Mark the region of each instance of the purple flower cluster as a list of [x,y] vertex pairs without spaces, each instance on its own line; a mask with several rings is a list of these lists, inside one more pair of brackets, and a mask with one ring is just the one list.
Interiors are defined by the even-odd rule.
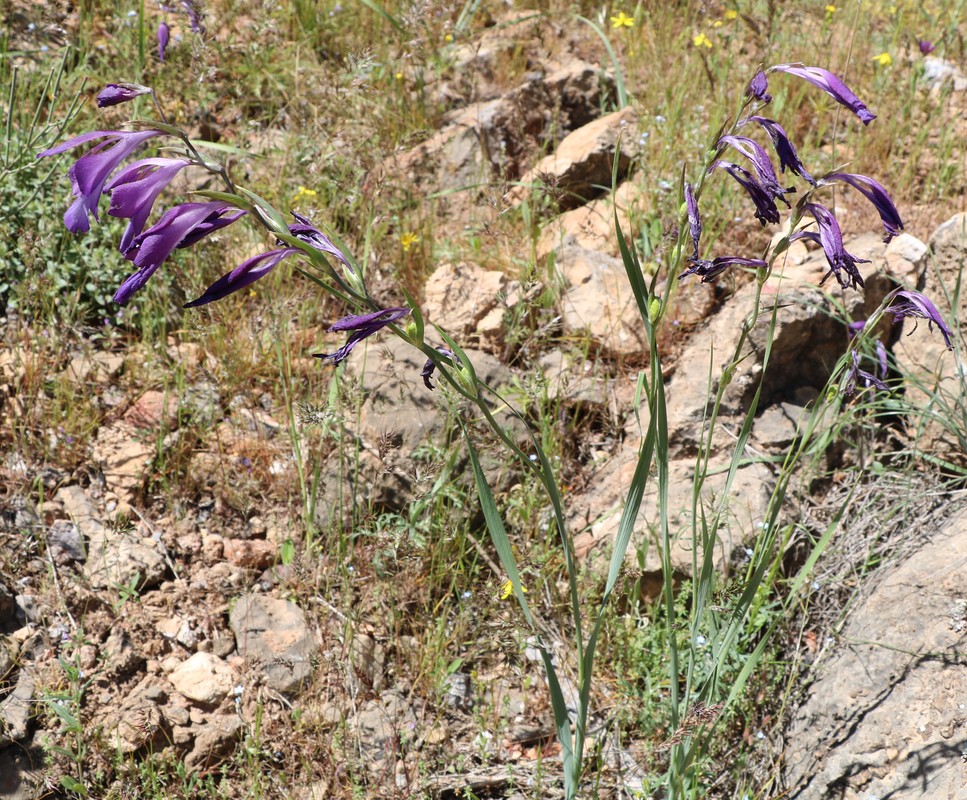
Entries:
[[[808,240],[821,246],[830,268],[822,282],[833,276],[843,288],[861,288],[865,284],[857,265],[867,262],[852,255],[845,248],[840,227],[831,210],[812,199],[813,192],[835,183],[845,183],[863,195],[877,211],[884,229],[884,241],[888,242],[903,230],[903,221],[887,190],[871,177],[853,173],[833,172],[817,180],[806,170],[786,132],[776,121],[754,113],[740,119],[729,133],[719,136],[715,158],[708,168],[707,175],[720,168],[728,173],[744,188],[755,208],[755,216],[764,225],[780,222],[777,200],[790,207],[785,195],[796,192],[795,187],[783,187],[768,152],[752,138],[734,133],[748,124],[758,125],[768,135],[779,161],[779,172],[797,175],[809,184],[806,195],[797,207],[796,218],[803,213],[811,214],[817,229],[794,232],[787,241]],[[834,74],[825,69],[794,64],[781,64],[756,73],[746,89],[747,104],[767,105],[773,99],[768,93],[768,73],[783,73],[798,77],[821,89],[867,124],[876,118],[864,103]],[[733,266],[761,269],[768,266],[764,260],[731,256],[703,259],[700,253],[702,226],[695,189],[687,182],[684,187],[685,208],[693,246],[692,254],[686,258],[688,268],[679,278],[695,274],[704,282],[710,282]],[[893,303],[887,310],[898,322],[907,317],[926,319],[930,327],[936,324],[943,335],[948,348],[952,348],[950,331],[935,306],[919,292],[896,292]],[[882,388],[886,372],[885,349],[880,354],[880,376],[861,370],[859,355],[854,351],[848,382],[849,391],[854,391],[857,383]],[[728,147],[740,154],[750,163],[751,171],[720,157]]]
[[[190,29],[197,34],[203,34],[205,30],[202,21],[202,15],[197,3],[192,0],[182,0],[178,4],[179,8],[169,5],[161,5],[162,11],[170,13],[181,11],[188,16]],[[170,41],[171,33],[169,25],[163,20],[159,25],[157,34],[159,61],[164,62],[167,48]]]
[[[38,158],[56,155],[94,141],[94,146],[74,161],[68,172],[75,200],[64,215],[65,226],[73,233],[87,233],[90,228],[90,216],[99,221],[99,208],[102,196],[109,196],[109,216],[129,220],[120,242],[120,253],[137,268],[118,288],[113,299],[123,306],[140,290],[176,249],[189,247],[217,230],[227,227],[248,213],[222,200],[183,203],[167,209],[154,224],[146,228],[157,199],[183,169],[200,163],[186,158],[146,157],[123,166],[124,162],[151,139],[170,135],[160,130],[127,131],[109,130],[88,132],[38,154]],[[301,248],[279,240],[277,247],[248,259],[210,285],[204,293],[185,307],[203,306],[247,287],[267,274],[291,255],[305,255]],[[348,342],[334,353],[318,355],[334,364],[342,362],[359,342],[410,313],[409,308],[391,308],[360,315],[350,315],[336,322],[329,330],[351,332]],[[324,255],[337,260],[350,274],[356,275],[351,262],[334,243],[305,217],[293,211],[295,222],[288,226],[289,235]],[[116,105],[153,92],[147,86],[120,83],[107,85],[98,95],[99,107]],[[433,370],[424,368],[423,379],[428,383]]]

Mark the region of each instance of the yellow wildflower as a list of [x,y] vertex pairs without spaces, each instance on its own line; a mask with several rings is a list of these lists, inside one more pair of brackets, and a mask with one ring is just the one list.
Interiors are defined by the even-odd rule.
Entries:
[[724,23],[722,20],[715,20],[712,24],[713,29],[714,28],[719,28],[723,27]]
[[613,28],[616,29],[623,27],[633,27],[634,23],[634,18],[626,15],[623,11],[619,11],[616,16],[611,16],[610,19]]
[[889,67],[892,63],[892,58],[888,52],[883,52],[873,57],[872,59],[877,66],[884,67]]
[[827,15],[831,15],[835,13],[837,9],[835,5],[830,4],[825,6],[825,11]]
[[402,81],[404,77],[403,73],[402,72],[399,72],[395,73],[395,79],[398,81]]
[[400,243],[403,248],[404,252],[409,252],[412,246],[421,240],[417,234],[410,232],[405,232],[400,238]]
[[729,9],[724,12],[724,18],[729,21],[734,20],[738,17],[738,12],[733,9]]
[[708,49],[712,49],[712,42],[708,38],[705,33],[701,33],[693,37],[693,42],[694,46],[699,48],[704,47]]
[[318,192],[301,185],[300,185],[293,199],[293,204],[303,199],[317,197]]
[[444,38],[447,43],[451,43],[453,40],[453,35],[448,33],[449,34],[446,34]]
[[[501,587],[500,600],[506,600],[514,594],[514,585],[512,581],[508,579],[502,585]],[[525,587],[521,586],[521,592],[525,594],[529,592]]]

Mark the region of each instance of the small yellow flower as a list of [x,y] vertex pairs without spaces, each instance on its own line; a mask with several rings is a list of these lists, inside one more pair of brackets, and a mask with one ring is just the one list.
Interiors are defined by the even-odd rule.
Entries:
[[825,6],[825,11],[827,15],[831,15],[835,13],[837,9],[835,5],[830,4]]
[[693,42],[694,46],[699,48],[704,47],[708,49],[712,49],[712,42],[708,38],[705,33],[701,33],[693,37]]
[[738,16],[738,12],[733,9],[729,9],[724,12],[724,18],[730,21],[735,20]]
[[421,240],[417,234],[410,232],[403,233],[400,238],[400,243],[403,248],[404,252],[409,252],[412,246]]
[[889,67],[892,63],[892,59],[891,55],[887,51],[877,55],[872,59],[877,66],[882,67]]
[[722,20],[715,20],[712,24],[713,29],[714,28],[719,28],[723,27],[724,23]]
[[[514,594],[514,583],[509,579],[503,583],[501,587],[500,600],[506,600]],[[525,594],[529,592],[526,587],[521,586],[521,591]]]
[[611,16],[610,20],[614,29],[618,29],[624,27],[633,27],[634,23],[634,18],[626,15],[623,11],[619,11],[616,16]]
[[402,72],[399,72],[395,73],[395,79],[398,81],[402,81],[404,77],[403,73]]
[[303,199],[312,198],[317,197],[318,192],[301,185],[300,185],[293,199],[293,204]]
[[446,34],[444,38],[447,43],[452,43],[453,41],[453,35],[448,33],[449,34]]

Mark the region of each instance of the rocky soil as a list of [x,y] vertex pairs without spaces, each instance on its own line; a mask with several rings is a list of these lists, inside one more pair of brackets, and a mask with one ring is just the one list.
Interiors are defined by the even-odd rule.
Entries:
[[[70,472],[7,452],[0,467],[0,798],[39,798],[71,764],[68,755],[44,756],[45,741],[76,754],[83,748],[141,759],[153,752],[183,763],[184,773],[210,779],[252,747],[276,772],[264,778],[266,795],[321,799],[347,790],[347,774],[364,784],[367,796],[455,796],[465,788],[494,797],[519,797],[539,786],[542,759],[554,756],[547,703],[537,665],[489,661],[485,671],[458,666],[436,696],[395,667],[420,641],[379,624],[349,625],[335,586],[312,586],[310,564],[279,556],[294,529],[292,504],[255,496],[244,519],[222,512],[252,487],[251,471],[293,483],[292,444],[283,409],[221,396],[205,370],[210,353],[172,338],[168,350],[188,367],[186,387],[171,394],[149,389],[123,397],[117,382],[142,355],[90,350],[70,354],[59,367],[76,392],[94,394],[109,412],[94,436],[88,468]],[[513,87],[475,83],[473,101],[460,106],[431,138],[386,160],[370,178],[371,185],[446,196],[436,211],[454,227],[480,219],[488,198],[478,189],[495,176],[556,187],[559,212],[543,221],[539,257],[553,256],[560,298],[548,325],[561,339],[585,343],[582,350],[558,348],[541,354],[534,369],[521,369],[520,343],[507,341],[508,320],[528,314],[541,281],[517,279],[467,261],[440,264],[423,289],[423,314],[462,341],[483,380],[501,389],[540,379],[578,421],[576,459],[582,466],[567,505],[580,556],[593,565],[614,534],[638,447],[633,375],[645,359],[646,343],[611,230],[614,211],[629,230],[640,222],[643,201],[632,165],[639,136],[634,112],[599,113],[602,97],[615,90],[606,72],[574,53],[556,52]],[[964,664],[967,590],[967,518],[945,497],[916,545],[861,588],[842,625],[812,656],[815,670],[791,719],[780,769],[791,797],[961,798],[967,790],[967,669]],[[868,260],[866,292],[833,297],[816,288],[827,268],[823,254],[798,242],[767,286],[767,303],[725,397],[704,500],[711,505],[722,490],[732,439],[762,374],[765,335],[773,303],[781,307],[750,451],[779,457],[790,448],[847,342],[843,313],[864,319],[895,286],[921,288],[938,298],[958,280],[967,249],[967,215],[960,214],[933,231],[908,231],[886,246],[872,233],[846,243],[851,253]],[[441,394],[425,390],[416,354],[387,339],[358,349],[345,376],[362,388],[364,400],[354,431],[364,468],[348,472],[337,452],[326,467],[316,524],[337,524],[358,503],[399,511],[421,496],[419,449],[446,432]],[[707,374],[717,375],[734,351],[752,300],[740,285],[726,294],[687,280],[679,286],[678,327],[667,386],[671,437],[675,533],[686,532],[692,473],[708,406]],[[941,462],[964,464],[963,439],[929,414],[935,386],[959,387],[961,365],[923,325],[911,339],[889,330],[883,342],[919,385],[923,415],[902,420],[903,435]],[[715,561],[724,569],[755,536],[776,475],[766,459],[751,459],[738,471]],[[526,20],[484,35],[436,92],[460,94],[459,76],[471,70],[483,78],[507,49],[533,36]],[[17,399],[42,357],[9,339],[0,350],[0,400],[5,425],[14,426],[24,413]],[[203,492],[181,505],[148,494],[160,452],[189,449],[189,469]],[[642,785],[641,769],[627,749],[605,747],[608,781],[632,790]],[[642,539],[655,527],[655,497],[647,496],[635,530]],[[210,430],[207,440],[185,443],[179,436],[189,420]],[[683,538],[671,558],[686,573],[694,556]],[[658,543],[641,569],[658,590]],[[428,753],[451,769],[427,776],[418,767]],[[616,155],[627,179],[607,192]],[[528,190],[516,188],[505,199],[509,205],[529,202]],[[484,697],[495,718],[480,720],[473,713]],[[83,736],[71,733],[70,716],[83,720]],[[364,595],[365,573],[349,589]]]

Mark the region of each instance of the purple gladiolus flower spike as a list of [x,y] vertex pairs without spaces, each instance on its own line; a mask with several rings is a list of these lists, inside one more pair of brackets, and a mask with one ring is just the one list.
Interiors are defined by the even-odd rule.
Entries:
[[[247,260],[212,284],[200,297],[186,304],[186,308],[201,306],[223,298],[232,293],[248,286],[269,273],[288,256],[303,253],[299,248],[285,246],[257,255]],[[307,218],[295,212],[291,212],[298,222],[289,225],[290,234],[302,240],[311,246],[335,257],[352,272],[352,268],[344,254],[332,243],[330,239],[312,225]]]
[[696,260],[699,256],[700,242],[703,228],[698,206],[692,186],[687,183],[684,186],[684,193],[686,204],[687,213],[693,245],[693,255]]
[[772,96],[767,93],[768,87],[768,81],[764,72],[760,69],[750,82],[746,90],[746,95],[757,99],[767,104],[771,102]]
[[768,71],[778,71],[787,73],[801,78],[821,89],[839,103],[852,111],[866,126],[877,116],[870,112],[865,104],[836,76],[827,70],[817,67],[809,67],[799,64],[782,64],[771,67]]
[[761,116],[754,115],[747,118],[741,124],[748,122],[755,122],[762,126],[771,139],[780,163],[780,171],[784,173],[787,168],[801,177],[815,187],[816,182],[806,170],[795,149],[782,126],[777,122]]
[[[421,372],[421,376],[425,385],[429,389],[433,391],[434,387],[431,382],[431,378],[435,371],[436,366],[432,359],[428,358],[423,367]],[[436,350],[443,355],[451,359],[454,364],[458,367],[462,367],[462,362],[450,349],[443,347],[437,347]]]
[[388,325],[398,321],[410,313],[410,309],[403,307],[396,307],[360,315],[349,315],[339,320],[330,327],[329,332],[350,331],[351,335],[345,344],[335,352],[326,354],[314,354],[314,357],[321,358],[337,365],[349,356],[354,347],[360,342],[376,333]]
[[106,189],[111,194],[110,216],[130,219],[120,242],[120,249],[123,254],[130,248],[134,240],[142,231],[158,196],[180,170],[188,166],[190,162],[182,159],[150,158],[135,162],[117,173]]
[[163,20],[159,26],[157,34],[159,60],[164,63],[165,57],[165,52],[170,40],[170,30],[168,25]]
[[885,310],[893,316],[895,322],[900,322],[907,317],[927,320],[929,330],[935,323],[940,330],[948,350],[954,350],[951,338],[953,334],[936,307],[927,297],[918,292],[901,290],[896,292],[893,303]]
[[847,379],[843,391],[845,395],[852,395],[856,390],[858,384],[862,383],[865,388],[875,387],[880,390],[887,391],[889,387],[877,376],[860,368],[860,355],[855,349],[851,351],[851,365],[847,375]]
[[736,164],[720,160],[713,163],[709,169],[709,173],[716,168],[723,168],[744,187],[756,206],[755,215],[764,227],[768,223],[780,223],[780,218],[778,209],[772,196],[756,179],[753,175],[743,168]]
[[105,183],[110,175],[121,163],[150,138],[164,134],[156,129],[132,132],[116,131],[95,131],[84,134],[38,154],[38,158],[62,153],[74,147],[96,139],[105,139],[78,159],[70,168],[68,174],[72,184],[72,193],[77,198],[64,215],[65,226],[73,233],[84,233],[90,230],[89,214],[99,221],[98,205]]
[[136,97],[151,94],[152,90],[148,87],[139,84],[125,83],[119,84],[107,84],[97,96],[97,107],[102,108],[117,105],[132,100]]
[[719,139],[719,146],[727,145],[732,147],[750,160],[755,170],[760,186],[773,198],[782,201],[789,208],[789,203],[783,196],[787,193],[795,193],[795,188],[783,189],[779,182],[773,166],[766,151],[755,141],[747,137],[727,135]]
[[696,257],[688,257],[687,262],[691,267],[678,277],[679,281],[689,275],[698,275],[703,283],[709,283],[730,267],[737,266],[759,269],[768,267],[767,261],[759,259],[753,259],[735,256],[721,256],[710,260],[700,259]]
[[847,183],[865,196],[875,207],[879,215],[885,231],[884,241],[888,242],[897,235],[904,227],[902,220],[895,205],[884,187],[876,181],[864,175],[845,173],[832,173],[821,179],[820,183],[825,184],[835,180]]
[[125,257],[137,266],[138,270],[126,279],[116,293],[113,300],[121,305],[126,304],[133,294],[144,286],[147,281],[176,248],[189,246],[205,236],[236,221],[247,212],[238,210],[225,202],[216,201],[200,203],[187,203],[168,210],[155,225],[137,236],[125,253]]
[[819,228],[819,233],[812,231],[799,231],[789,237],[790,242],[802,239],[813,241],[821,245],[830,267],[830,271],[823,278],[820,285],[826,281],[830,275],[834,275],[843,288],[864,286],[863,279],[856,267],[857,263],[869,263],[868,260],[858,259],[846,251],[843,243],[841,230],[833,214],[826,208],[818,204],[806,204],[803,208],[812,214]]

